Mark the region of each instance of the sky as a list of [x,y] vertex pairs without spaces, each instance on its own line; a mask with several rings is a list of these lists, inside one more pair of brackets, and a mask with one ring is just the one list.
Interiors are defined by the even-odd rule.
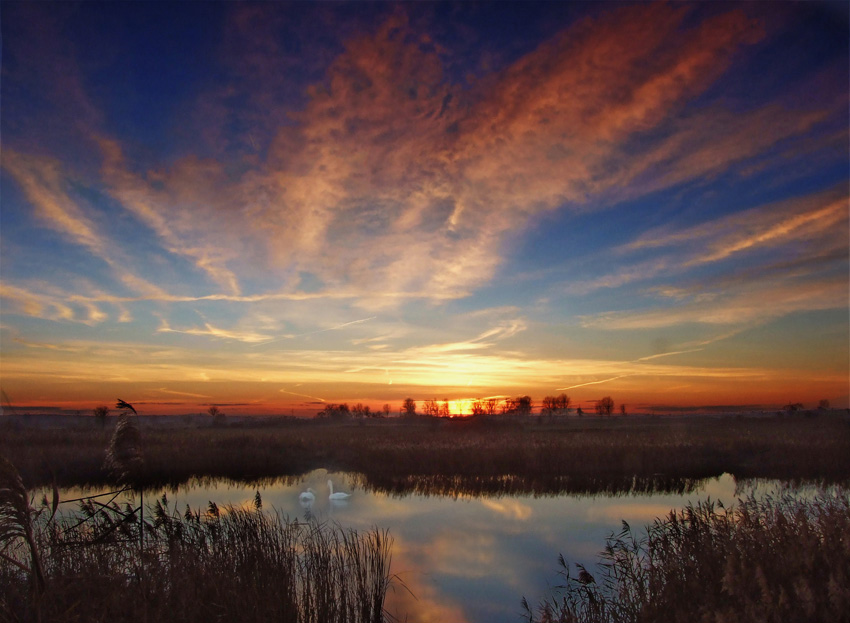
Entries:
[[4,2],[0,6],[2,37],[0,108],[0,380],[4,408],[84,411],[122,398],[144,413],[197,413],[217,404],[225,413],[311,414],[333,402],[399,408],[403,398],[449,400],[455,413],[479,398],[565,394],[585,409],[605,395],[632,412],[716,406],[765,410],[793,402],[848,407],[850,360],[848,228],[850,30],[847,3],[549,3]]

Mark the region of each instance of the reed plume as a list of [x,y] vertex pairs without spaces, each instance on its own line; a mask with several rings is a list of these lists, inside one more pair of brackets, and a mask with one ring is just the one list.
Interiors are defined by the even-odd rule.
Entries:
[[[0,558],[30,574],[32,585],[32,599],[37,619],[39,610],[38,605],[39,597],[44,591],[46,583],[41,559],[34,535],[33,524],[38,515],[37,511],[31,506],[28,493],[16,468],[4,456],[0,455]],[[27,546],[29,554],[29,566],[14,555],[14,550],[22,542]]]
[[105,466],[113,477],[122,483],[130,483],[139,476],[144,463],[142,452],[141,435],[134,421],[130,419],[126,413],[122,413],[118,420],[116,427],[106,452]]

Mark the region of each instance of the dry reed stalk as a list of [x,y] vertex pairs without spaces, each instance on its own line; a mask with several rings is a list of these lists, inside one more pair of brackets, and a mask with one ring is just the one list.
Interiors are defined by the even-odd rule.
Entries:
[[[32,587],[31,594],[33,607],[37,620],[41,619],[39,604],[40,598],[45,589],[46,581],[40,554],[34,535],[33,522],[39,513],[30,504],[28,492],[17,470],[4,456],[0,456],[0,555],[3,559],[30,574]],[[23,540],[29,551],[29,566],[7,553],[18,540]]]
[[106,452],[106,456],[104,465],[117,480],[122,483],[128,483],[137,477],[144,463],[141,447],[141,435],[135,423],[126,413],[122,413],[119,417],[113,434]]
[[[135,423],[127,414],[126,410],[130,410],[135,414],[135,409],[129,404],[119,400],[118,407],[125,410],[120,416],[106,452],[104,465],[119,483],[137,484],[144,464],[141,435],[139,430]],[[143,490],[139,487],[140,502],[139,507],[139,541],[140,549],[144,549],[144,509]]]

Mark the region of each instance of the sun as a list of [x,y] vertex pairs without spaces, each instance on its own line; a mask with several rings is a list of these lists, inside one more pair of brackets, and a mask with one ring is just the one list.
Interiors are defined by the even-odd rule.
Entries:
[[472,407],[473,399],[457,399],[455,400],[449,400],[449,417],[455,417],[467,415],[471,415],[472,411]]

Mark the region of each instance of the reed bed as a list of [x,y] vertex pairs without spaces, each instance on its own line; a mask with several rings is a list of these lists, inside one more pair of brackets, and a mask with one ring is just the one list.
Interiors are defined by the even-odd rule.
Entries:
[[383,600],[393,579],[390,573],[392,539],[386,531],[376,529],[364,534],[327,524],[294,523],[276,513],[264,511],[258,494],[253,508],[218,507],[213,503],[204,511],[186,509],[182,514],[163,497],[148,511],[143,546],[138,536],[139,524],[133,504],[120,505],[117,500],[81,500],[79,511],[43,520],[40,510],[30,509],[33,539],[43,567],[43,587],[34,593],[29,565],[29,548],[23,538],[4,543],[5,558],[0,559],[0,622],[56,621],[79,622],[165,621],[200,622],[239,620],[303,623],[378,623],[384,621]]
[[[404,493],[432,480],[442,493],[499,493],[504,492],[537,494],[623,490],[653,482],[676,491],[696,480],[730,473],[738,478],[820,479],[835,482],[850,479],[850,417],[836,412],[817,416],[737,417],[574,417],[551,421],[536,417],[517,417],[509,419],[432,420],[311,421],[249,420],[216,427],[204,420],[181,425],[179,418],[138,420],[144,447],[144,464],[137,475],[141,486],[179,485],[193,477],[213,477],[247,481],[304,474],[318,468],[363,474],[361,485],[385,492]],[[101,428],[94,418],[69,418],[50,428],[28,424],[22,418],[0,417],[0,452],[16,464],[28,486],[105,485],[111,478],[103,463],[103,448],[108,445],[116,424]]]
[[730,509],[711,501],[688,506],[654,522],[642,537],[624,522],[623,531],[608,538],[595,578],[581,564],[572,569],[560,556],[562,584],[549,599],[533,610],[523,598],[528,623],[618,623],[747,621],[751,623],[820,622],[850,622],[850,492],[844,489],[834,493],[821,492],[813,499],[785,494],[779,497],[747,498]]

